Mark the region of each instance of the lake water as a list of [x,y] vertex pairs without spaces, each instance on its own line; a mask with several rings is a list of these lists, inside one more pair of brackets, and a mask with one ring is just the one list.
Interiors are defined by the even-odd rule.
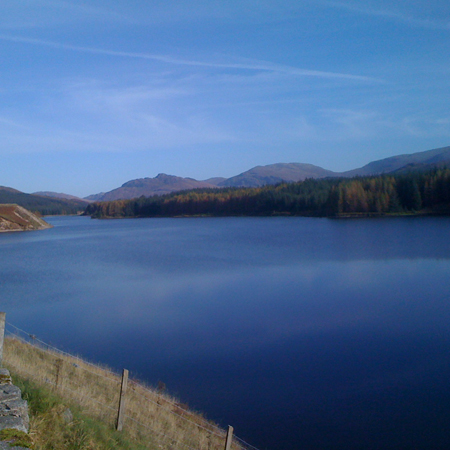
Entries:
[[57,346],[119,369],[128,368],[133,375],[155,385],[160,379],[174,395],[223,425],[232,424],[238,435],[262,450],[325,449],[450,449],[450,218],[406,218],[343,220],[304,218],[239,218],[153,219],[102,221],[81,217],[50,217],[53,229],[43,231],[0,235],[0,310],[6,311],[8,321]]

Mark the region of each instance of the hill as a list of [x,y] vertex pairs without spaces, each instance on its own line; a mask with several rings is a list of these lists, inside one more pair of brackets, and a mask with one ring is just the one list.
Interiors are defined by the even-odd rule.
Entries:
[[301,181],[307,178],[322,178],[335,176],[334,172],[322,168],[311,164],[299,163],[278,163],[264,166],[257,166],[247,171],[219,183],[218,187],[256,187],[268,184],[276,184],[285,181]]
[[360,168],[336,174],[338,176],[350,177],[361,176],[375,175],[391,173],[400,171],[421,170],[428,170],[434,167],[445,165],[446,163],[450,165],[450,146],[411,154],[404,154],[395,156],[372,162]]
[[7,187],[0,186],[0,204],[17,204],[35,213],[39,213],[41,215],[53,215],[76,214],[82,211],[86,208],[86,202],[82,201],[59,198],[59,199],[24,193],[20,191]]
[[86,197],[84,197],[84,201],[85,200],[89,202],[96,201],[101,201],[101,199],[105,193],[106,192],[100,192],[102,193],[92,194]]
[[214,186],[219,186],[219,184],[223,182],[228,179],[227,178],[221,177],[213,177],[202,181],[209,184],[210,184]]
[[129,199],[144,196],[162,195],[177,191],[200,188],[214,187],[214,185],[209,183],[200,181],[190,178],[184,178],[161,173],[154,178],[144,178],[132,180],[124,184],[119,188],[113,190],[102,195],[99,201],[108,201],[122,199]]
[[198,181],[192,178],[184,178],[160,173],[154,178],[143,178],[129,181],[118,188],[108,192],[88,196],[84,199],[91,201],[108,201],[137,198],[142,196],[147,197],[155,195],[164,195],[174,192],[200,188],[245,187],[258,187],[278,184],[284,182],[296,182],[308,179],[317,179],[342,177],[347,178],[358,176],[368,176],[415,171],[423,171],[446,166],[450,166],[450,146],[411,154],[403,154],[371,162],[363,167],[344,172],[335,172],[315,165],[304,163],[279,163],[254,167],[238,175],[228,178],[215,177],[202,181]]
[[78,202],[85,203],[89,203],[90,200],[86,199],[82,199],[78,197],[71,195],[67,194],[48,191],[39,191],[41,192],[36,192],[31,195],[34,195],[44,197],[54,198],[68,200],[72,200]]
[[356,215],[413,214],[450,214],[450,168],[434,168],[429,171],[412,171],[405,173],[348,178],[340,177],[315,179],[255,187],[228,187],[186,191],[148,198],[144,197],[132,200],[92,203],[86,209],[85,214],[97,218],[202,216],[258,216],[287,215],[333,217]]
[[22,207],[14,204],[0,204],[0,232],[13,231],[24,231],[51,228],[49,224],[29,211]]

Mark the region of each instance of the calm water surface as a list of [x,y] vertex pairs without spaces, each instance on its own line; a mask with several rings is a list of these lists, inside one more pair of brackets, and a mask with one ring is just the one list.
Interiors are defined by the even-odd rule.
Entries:
[[117,369],[128,368],[136,376],[153,384],[163,380],[170,392],[223,425],[232,424],[238,435],[263,450],[324,449],[450,449],[450,254],[450,218],[413,218],[346,220],[291,218],[152,219],[112,221],[99,221],[77,217],[52,217],[53,230],[0,235],[0,309],[5,311],[10,322],[66,350],[82,354],[90,360],[106,363]]

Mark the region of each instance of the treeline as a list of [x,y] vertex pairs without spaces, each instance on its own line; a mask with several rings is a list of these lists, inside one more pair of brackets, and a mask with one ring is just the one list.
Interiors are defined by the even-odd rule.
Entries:
[[450,169],[443,168],[425,172],[413,172],[406,174],[373,176],[369,177],[322,179],[308,179],[302,182],[263,186],[258,188],[235,188],[199,189],[174,193],[163,196],[143,197],[136,199],[91,203],[86,209],[85,214],[97,218],[194,216],[204,215],[213,216],[236,216],[240,215],[255,216],[284,215],[315,216],[369,215],[412,213],[450,213]]

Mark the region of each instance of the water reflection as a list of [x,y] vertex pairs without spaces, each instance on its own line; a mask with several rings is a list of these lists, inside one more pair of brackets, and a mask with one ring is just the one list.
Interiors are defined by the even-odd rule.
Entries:
[[280,449],[439,448],[438,442],[450,443],[438,428],[450,417],[448,378],[450,371],[448,356],[450,350],[448,296],[450,281],[448,219],[442,218],[342,221],[319,219],[172,219],[116,221],[94,221],[84,218],[51,218],[56,228],[40,233],[0,236],[2,305],[10,321],[62,347],[118,368],[125,367],[155,383],[161,378],[172,392],[225,424],[234,423],[242,436],[261,448]]

